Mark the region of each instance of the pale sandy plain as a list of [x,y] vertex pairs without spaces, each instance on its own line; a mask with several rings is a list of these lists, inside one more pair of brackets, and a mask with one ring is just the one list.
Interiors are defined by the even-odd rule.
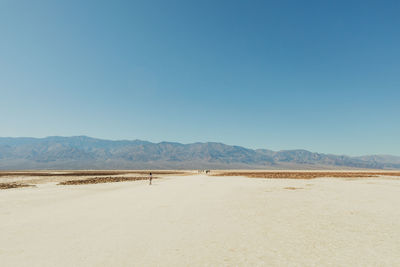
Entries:
[[168,176],[155,181],[151,187],[144,181],[86,185],[59,186],[52,182],[41,183],[35,188],[20,188],[0,190],[0,266],[207,266],[400,266],[400,179],[387,177],[354,179],[322,178],[308,180],[288,179],[262,179],[239,177],[214,177],[201,174],[189,176]]

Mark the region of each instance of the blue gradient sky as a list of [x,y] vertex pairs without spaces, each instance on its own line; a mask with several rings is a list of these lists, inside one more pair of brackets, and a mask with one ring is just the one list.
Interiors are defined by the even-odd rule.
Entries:
[[255,148],[267,148],[275,150],[302,148],[319,152],[354,155],[369,154],[400,154],[400,1],[172,1],[42,1],[0,0],[0,136],[18,136],[83,135],[111,139],[142,139],[156,142],[166,140],[186,143],[200,141],[215,141]]

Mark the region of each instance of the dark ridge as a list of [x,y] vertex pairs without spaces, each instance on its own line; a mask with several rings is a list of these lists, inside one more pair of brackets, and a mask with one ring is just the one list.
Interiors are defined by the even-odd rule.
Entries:
[[238,146],[233,146],[215,142],[184,144],[172,142],[153,143],[140,140],[123,140],[117,141],[98,139],[85,136],[67,137],[54,136],[45,138],[0,138],[0,170],[82,170],[86,169],[99,170],[113,170],[174,169],[178,170],[191,169],[365,169],[400,169],[400,157],[387,155],[378,155],[355,157],[310,152],[306,150],[293,150],[275,151],[264,149],[250,149]]

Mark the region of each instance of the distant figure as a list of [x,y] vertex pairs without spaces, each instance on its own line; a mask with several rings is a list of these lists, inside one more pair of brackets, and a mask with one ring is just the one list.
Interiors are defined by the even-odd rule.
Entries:
[[152,177],[153,179],[152,174],[150,171],[149,178],[149,185],[152,185]]

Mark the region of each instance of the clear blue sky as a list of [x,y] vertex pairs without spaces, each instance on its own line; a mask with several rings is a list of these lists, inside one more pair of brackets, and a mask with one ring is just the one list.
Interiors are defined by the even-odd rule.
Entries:
[[140,139],[152,141],[174,141],[186,143],[201,141],[215,141],[255,148],[268,148],[273,150],[302,148],[319,152],[354,155],[369,154],[400,154],[400,1],[233,1],[146,0],[142,1],[62,1],[0,0],[0,136],[26,136],[41,137],[53,135],[82,135],[110,139]]

